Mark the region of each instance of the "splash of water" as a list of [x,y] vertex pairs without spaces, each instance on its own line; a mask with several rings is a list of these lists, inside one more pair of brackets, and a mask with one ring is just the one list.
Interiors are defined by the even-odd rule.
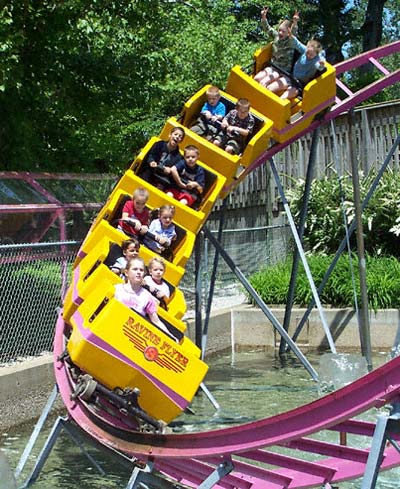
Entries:
[[353,382],[368,372],[367,363],[365,358],[358,354],[338,354],[326,353],[320,357],[318,373],[319,373],[319,387],[322,393],[338,389],[347,385]]

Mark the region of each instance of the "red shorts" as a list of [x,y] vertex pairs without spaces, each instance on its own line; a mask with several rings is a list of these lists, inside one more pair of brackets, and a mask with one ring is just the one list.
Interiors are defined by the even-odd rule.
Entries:
[[183,200],[181,199],[186,199],[187,203],[188,201],[188,206],[192,206],[195,202],[197,200],[195,196],[186,192],[182,189],[172,188],[170,188],[165,190],[166,194],[167,193],[169,192],[173,194],[173,197],[179,201]]

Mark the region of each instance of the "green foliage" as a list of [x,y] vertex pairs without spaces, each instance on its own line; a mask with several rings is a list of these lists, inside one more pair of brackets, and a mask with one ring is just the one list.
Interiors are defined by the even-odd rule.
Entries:
[[[368,297],[369,307],[374,310],[400,307],[400,263],[395,257],[375,257],[367,256],[366,264]],[[288,260],[260,271],[250,277],[250,282],[266,304],[285,304],[288,291],[292,263]],[[322,303],[327,306],[338,307],[354,307],[354,290],[349,259],[348,255],[342,255],[338,261],[320,297]],[[306,307],[312,298],[312,293],[302,264],[298,273],[294,302],[301,307]],[[320,255],[310,255],[307,259],[316,287],[320,283],[334,256]],[[352,256],[352,265],[356,294],[359,301],[360,293],[357,258]],[[249,302],[255,303],[249,295]]]
[[[305,246],[313,252],[330,254],[335,253],[340,243],[345,236],[344,215],[348,226],[354,219],[353,187],[350,175],[339,178],[325,176],[322,180],[313,180],[308,210],[308,214],[304,237]],[[400,213],[400,175],[396,172],[387,170],[381,179],[363,214],[363,226],[366,251],[372,255],[391,255],[400,258],[400,239],[398,231],[398,225]],[[304,181],[299,181],[296,187],[288,192],[288,197],[291,202],[292,211],[296,217],[300,211],[304,189]],[[364,177],[360,174],[360,185],[361,199],[364,199],[376,175],[376,171],[374,170]],[[353,250],[357,249],[354,234],[350,241]],[[340,202],[343,195],[343,204]]]
[[[0,134],[0,168],[8,170],[101,172],[123,170],[149,138],[158,133],[169,116],[179,113],[185,101],[206,83],[214,83],[224,88],[230,68],[235,64],[250,65],[254,51],[265,39],[259,28],[260,6],[249,0],[240,0],[240,8],[235,9],[233,0],[193,0],[189,2],[162,0],[96,0],[89,2],[82,0],[9,1],[0,3],[0,112],[2,123]],[[365,0],[357,0],[351,8],[344,1],[316,0],[301,2],[277,0],[270,7],[268,18],[273,26],[283,18],[291,18],[296,8],[300,10],[299,38],[305,40],[314,35],[320,37],[331,59],[339,59],[343,45],[350,39],[357,52],[356,33],[364,20]],[[398,7],[394,0],[387,0],[388,6],[385,27],[385,40],[397,35]]]
[[41,2],[12,0],[0,9],[0,41],[1,57],[0,104],[3,126],[0,135],[0,164],[3,169],[63,171],[113,171],[126,168],[136,152],[152,135],[157,134],[168,116],[179,112],[185,100],[207,81],[224,86],[230,67],[237,62],[249,62],[255,45],[245,39],[248,28],[248,20],[239,21],[230,13],[231,2],[219,0],[211,7],[200,1],[192,1],[193,9],[181,3],[122,0],[118,2],[71,0],[64,2],[45,0]]

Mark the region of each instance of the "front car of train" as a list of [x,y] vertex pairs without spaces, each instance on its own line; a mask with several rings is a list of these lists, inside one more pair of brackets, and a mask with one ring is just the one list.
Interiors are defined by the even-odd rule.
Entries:
[[336,89],[336,69],[326,61],[324,70],[320,72],[318,76],[307,83],[302,89],[302,93],[294,99],[283,99],[263,86],[254,79],[255,75],[271,63],[272,45],[268,44],[254,53],[254,61],[251,73],[247,73],[244,69],[237,65],[232,68],[227,83],[227,91],[236,96],[245,93],[251,104],[256,110],[268,116],[273,122],[272,136],[275,141],[282,143],[292,138],[309,126],[314,119],[319,117],[335,103]]

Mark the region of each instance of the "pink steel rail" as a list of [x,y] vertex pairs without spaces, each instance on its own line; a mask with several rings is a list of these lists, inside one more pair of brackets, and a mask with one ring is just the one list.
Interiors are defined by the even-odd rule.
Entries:
[[[106,447],[110,447],[146,463],[151,461],[157,470],[189,487],[197,487],[224,462],[233,462],[233,472],[222,477],[214,488],[275,489],[295,489],[314,487],[360,477],[365,471],[369,450],[313,439],[312,435],[326,430],[372,438],[376,424],[353,419],[358,415],[372,408],[377,408],[400,400],[400,356],[353,383],[318,400],[290,411],[272,417],[230,428],[194,434],[168,435],[136,434],[124,439],[114,436],[93,421],[84,404],[77,399],[71,400],[72,387],[66,365],[57,358],[64,352],[64,322],[61,315],[57,322],[54,346],[54,364],[57,383],[64,403],[70,416],[84,432]],[[383,74],[382,78],[355,93],[351,92],[340,79],[337,84],[347,96],[342,100],[337,98],[334,107],[319,120],[314,121],[309,127],[285,143],[274,145],[253,162],[228,189],[233,188],[249,173],[294,141],[370,97],[386,87],[400,81],[400,70],[391,73],[377,60],[400,51],[400,41],[368,52],[337,65],[337,75],[371,62]],[[384,470],[400,465],[400,455],[393,446],[386,446],[380,468]],[[289,456],[268,449],[275,446],[291,448]],[[318,459],[311,461],[302,459],[305,454],[311,454]],[[299,457],[292,454],[298,450]]]
[[60,241],[65,241],[67,238],[65,215],[66,211],[100,210],[103,204],[99,203],[64,203],[57,199],[53,194],[40,184],[40,181],[47,180],[85,180],[102,179],[103,175],[93,175],[70,173],[60,174],[2,171],[0,174],[0,180],[22,180],[37,191],[41,195],[47,199],[49,203],[45,203],[35,204],[31,203],[21,204],[4,204],[0,206],[0,215],[19,214],[47,213],[51,216],[42,227],[39,232],[35,237],[35,241],[40,241],[55,221],[59,218],[60,226]]

